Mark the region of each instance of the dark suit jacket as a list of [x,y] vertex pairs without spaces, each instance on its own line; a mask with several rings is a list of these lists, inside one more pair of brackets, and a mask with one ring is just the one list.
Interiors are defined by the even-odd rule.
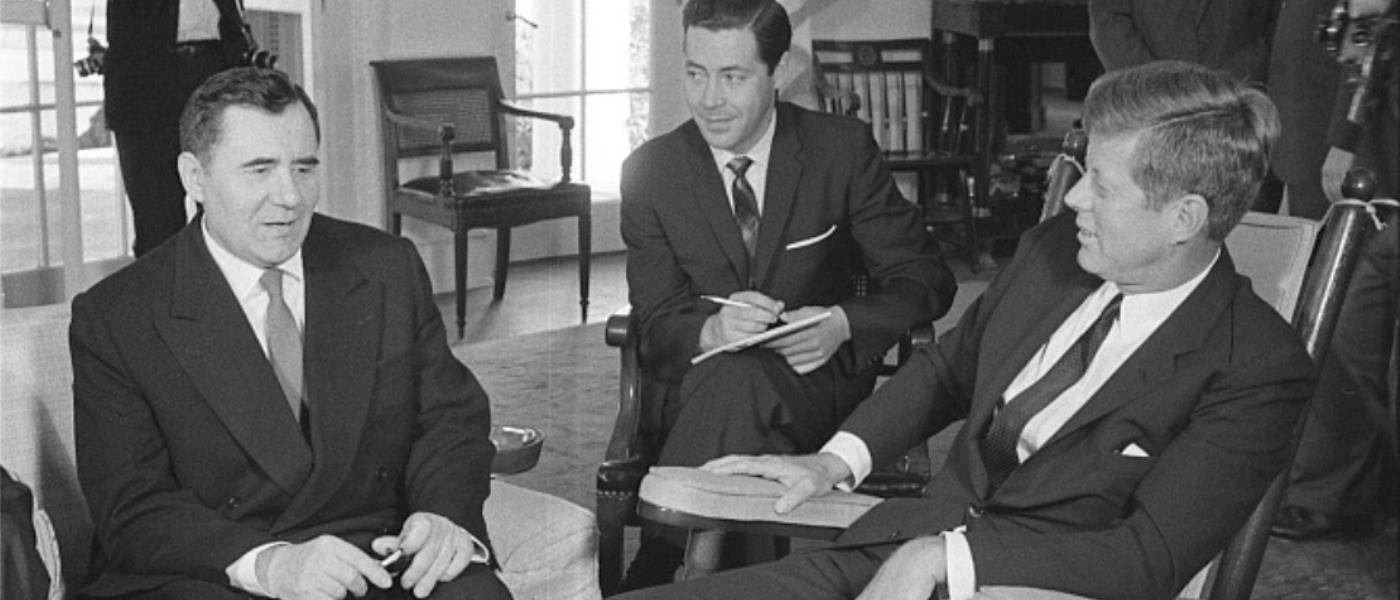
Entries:
[[[1284,462],[1291,431],[1313,387],[1313,366],[1293,329],[1252,292],[1248,280],[1237,275],[1226,252],[1194,292],[1061,429],[990,495],[979,447],[1000,394],[1061,323],[1102,281],[1077,267],[1074,216],[1068,213],[1026,234],[1016,256],[937,346],[924,347],[841,426],[867,442],[877,465],[959,419],[967,419],[924,500],[887,500],[859,519],[838,542],[851,545],[881,543],[934,534],[965,523],[980,585],[1019,585],[1061,590],[1097,598],[1169,598],[1214,556],[1242,524]],[[1130,443],[1149,453],[1147,459],[1119,454]]]
[[[181,89],[175,55],[170,52],[177,38],[179,0],[107,0],[107,34],[109,47],[104,61],[104,109],[108,127],[115,132],[140,131],[179,117],[187,99],[170,91]],[[228,64],[238,64],[248,45],[242,29],[243,24],[236,0],[213,0],[221,15],[219,26],[221,44]]]
[[[854,119],[809,111],[779,102],[757,247],[756,273],[750,273],[746,250],[711,152],[693,120],[641,146],[624,163],[622,183],[622,234],[628,248],[627,272],[630,302],[640,323],[642,356],[648,371],[665,381],[680,382],[697,352],[700,328],[719,307],[698,298],[703,294],[726,296],[751,287],[792,307],[840,304],[848,318],[853,339],[831,359],[843,377],[867,370],[912,325],[933,320],[948,310],[956,285],[930,237],[920,225],[915,206],[900,196],[865,123]],[[878,291],[854,298],[850,275],[862,269],[870,274]]]
[[1164,59],[1176,59],[1225,70],[1246,79],[1261,83],[1267,79],[1270,43],[1281,0],[1089,0],[1091,40],[1102,63],[1110,71]]
[[168,243],[74,299],[70,341],[73,360],[77,465],[95,528],[94,580],[84,592],[108,596],[154,587],[181,575],[227,584],[225,568],[254,546],[277,540],[297,542],[332,533],[365,548],[372,536],[397,532],[407,514],[423,510],[445,516],[489,544],[480,509],[489,492],[489,401],[472,374],[450,354],[425,270],[411,243],[365,227],[316,215],[302,251],[306,278],[305,383],[313,444],[305,443],[273,372],[239,304],[205,246],[198,219]]

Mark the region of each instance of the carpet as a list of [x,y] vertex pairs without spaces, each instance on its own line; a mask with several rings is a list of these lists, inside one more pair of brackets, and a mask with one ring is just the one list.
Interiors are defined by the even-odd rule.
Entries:
[[471,369],[491,398],[493,424],[537,427],[545,436],[539,464],[528,472],[501,477],[511,483],[564,498],[592,510],[594,506],[594,478],[617,414],[619,351],[604,344],[603,324],[596,323],[455,347],[452,352]]

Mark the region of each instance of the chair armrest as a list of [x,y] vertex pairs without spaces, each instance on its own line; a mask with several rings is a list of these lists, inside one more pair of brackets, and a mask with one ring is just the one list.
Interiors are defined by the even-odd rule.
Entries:
[[691,467],[653,467],[642,483],[639,492],[645,518],[650,512],[664,522],[688,528],[791,535],[820,539],[833,539],[883,499],[874,496],[833,490],[810,499],[786,514],[778,514],[771,508],[786,488],[778,482],[757,477],[722,475]]
[[635,448],[641,417],[639,345],[633,326],[629,307],[624,307],[609,317],[605,327],[605,344],[620,349],[618,413],[605,455],[605,462],[626,461],[635,458]]
[[444,197],[450,197],[454,195],[454,168],[452,154],[452,142],[455,138],[455,129],[452,124],[404,115],[385,107],[383,113],[390,122],[396,125],[423,130],[436,131],[441,144],[439,160],[439,194]]
[[455,128],[449,123],[436,121],[405,115],[384,107],[383,111],[386,117],[394,124],[414,129],[436,131],[440,139],[444,137],[455,137]]
[[531,110],[516,106],[505,101],[499,101],[499,107],[502,112],[513,115],[550,121],[556,123],[562,129],[566,131],[573,129],[575,125],[575,121],[573,117],[567,115]]
[[571,181],[572,152],[571,137],[571,131],[575,124],[574,118],[568,116],[525,109],[503,101],[498,101],[497,106],[501,112],[512,115],[551,121],[557,123],[561,130],[560,158],[561,172],[561,183],[567,183]]

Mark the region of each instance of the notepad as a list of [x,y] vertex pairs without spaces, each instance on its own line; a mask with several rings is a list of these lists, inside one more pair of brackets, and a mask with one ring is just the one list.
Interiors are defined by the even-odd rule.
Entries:
[[697,364],[708,358],[723,352],[736,352],[781,336],[810,327],[831,316],[831,311],[826,311],[803,319],[785,324],[765,331],[718,347],[698,355],[691,359],[691,365]]

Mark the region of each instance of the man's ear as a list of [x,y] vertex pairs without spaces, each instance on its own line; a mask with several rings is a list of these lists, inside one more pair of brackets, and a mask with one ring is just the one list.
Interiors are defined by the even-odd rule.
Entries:
[[187,194],[196,202],[203,202],[204,198],[203,181],[203,166],[199,159],[191,152],[182,152],[177,159],[177,170]]
[[1205,233],[1209,225],[1210,206],[1203,196],[1193,193],[1181,196],[1171,203],[1170,207],[1173,232],[1173,243],[1183,243]]

